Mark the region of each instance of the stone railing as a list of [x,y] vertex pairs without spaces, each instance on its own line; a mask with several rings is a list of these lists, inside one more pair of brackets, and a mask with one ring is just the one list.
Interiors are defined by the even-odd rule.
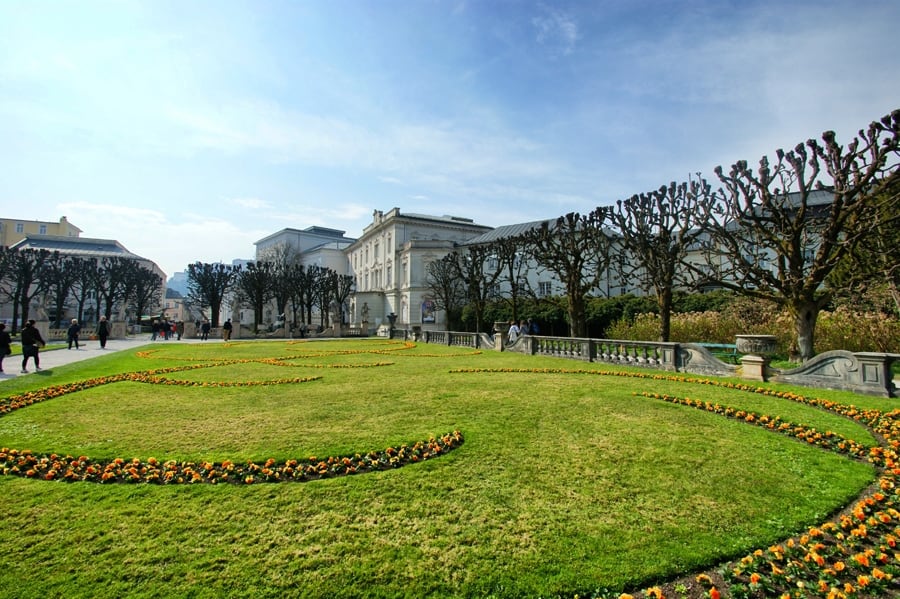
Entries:
[[[900,361],[900,354],[878,353],[855,353],[843,351],[826,352],[793,369],[770,368],[767,358],[754,355],[744,355],[738,365],[725,363],[700,344],[539,336],[523,335],[511,344],[495,345],[491,335],[442,331],[425,331],[418,335],[418,340],[427,343],[473,347],[492,347],[499,350],[592,362],[598,362],[712,376],[733,376],[758,381],[773,381],[809,387],[848,391],[885,397],[896,397],[898,390],[893,378],[892,365]],[[407,339],[414,339],[411,332],[397,330],[397,336]]]

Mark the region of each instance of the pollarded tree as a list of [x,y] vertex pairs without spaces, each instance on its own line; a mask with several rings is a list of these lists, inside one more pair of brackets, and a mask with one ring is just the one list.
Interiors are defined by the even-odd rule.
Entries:
[[68,299],[72,296],[72,291],[85,276],[89,265],[92,269],[94,264],[79,257],[53,252],[47,264],[46,270],[47,282],[47,292],[54,303],[54,321],[57,328],[61,326],[61,320],[65,312]]
[[300,263],[296,263],[291,265],[285,273],[283,283],[289,291],[289,298],[292,310],[292,316],[291,327],[295,326],[305,316],[305,305],[306,295],[304,287],[307,283],[306,267]]
[[473,245],[466,247],[464,252],[454,252],[449,255],[454,257],[452,264],[465,287],[466,298],[475,316],[475,332],[482,332],[484,316],[488,303],[497,297],[497,283],[501,274],[501,266],[494,258],[493,250],[487,245]]
[[139,265],[131,274],[130,280],[126,286],[126,302],[134,311],[138,319],[151,308],[155,308],[162,303],[162,277],[145,267]]
[[499,299],[508,305],[511,311],[512,319],[517,322],[520,318],[519,309],[523,299],[527,297],[536,297],[533,291],[529,286],[528,276],[529,266],[527,243],[521,236],[512,236],[496,240],[490,243],[488,247],[498,261],[501,273],[499,279],[500,286]]
[[604,227],[610,220],[610,208],[599,207],[588,214],[570,213],[553,221],[548,221],[524,234],[529,252],[540,267],[553,273],[565,288],[570,335],[574,337],[584,337],[587,333],[585,310],[587,297],[598,288],[601,281],[609,275],[609,266],[611,259],[611,232]]
[[324,267],[312,264],[298,270],[297,275],[299,283],[298,287],[296,288],[299,304],[304,312],[303,316],[304,322],[310,325],[312,324],[312,308],[317,305],[319,293],[320,280],[325,271]]
[[188,265],[188,286],[190,299],[203,310],[209,307],[211,324],[214,328],[219,326],[219,316],[224,297],[233,286],[237,275],[241,270],[239,266],[226,265],[221,263],[203,263],[199,262]]
[[353,289],[354,283],[354,277],[350,275],[342,275],[332,270],[330,276],[330,284],[333,289],[333,296],[334,300],[341,308],[340,312],[342,322],[333,324],[343,324],[344,312],[344,307]]
[[259,332],[259,326],[262,322],[265,306],[272,297],[273,269],[272,263],[259,261],[260,262],[250,262],[237,274],[235,286],[239,293],[248,303],[254,312],[254,332]]
[[857,247],[853,249],[829,277],[828,284],[834,291],[859,296],[873,290],[878,294],[889,296],[896,316],[900,318],[900,178],[892,189],[887,189],[876,198],[872,215],[861,223],[868,232]]
[[[292,286],[295,282],[294,277],[295,266],[299,265],[301,259],[300,252],[293,246],[287,243],[278,243],[260,253],[260,259],[272,265],[272,276],[271,293],[276,305],[276,313],[285,314],[287,306],[293,294]],[[296,307],[294,318],[296,321]]]
[[654,191],[639,194],[617,202],[610,219],[616,225],[617,242],[627,259],[619,263],[623,280],[636,281],[642,290],[654,293],[660,312],[660,341],[669,341],[673,294],[675,287],[688,285],[691,279],[690,270],[681,267],[698,238],[703,234],[713,196],[710,185],[703,179],[677,184],[673,182]]
[[865,240],[869,232],[866,224],[875,212],[876,200],[885,189],[893,189],[900,174],[900,109],[863,129],[846,147],[838,143],[834,132],[828,131],[822,135],[822,142],[812,139],[788,152],[777,150],[774,165],[764,156],[755,172],[745,161],[738,161],[727,174],[720,166],[715,170],[724,187],[715,206],[720,212],[711,219],[708,269],[709,281],[754,298],[774,302],[786,308],[794,319],[797,350],[804,361],[814,356],[814,335],[819,311],[831,301],[831,290],[823,284],[839,263]]
[[426,274],[425,283],[434,302],[436,310],[441,310],[445,312],[447,321],[446,325],[448,330],[456,330],[460,323],[462,311],[466,301],[466,288],[458,273],[455,262],[457,258],[455,254],[451,253],[439,259],[427,263],[425,269]]
[[2,289],[13,305],[13,323],[12,334],[16,332],[18,323],[28,320],[31,301],[40,294],[46,291],[48,282],[46,275],[46,266],[51,257],[51,252],[45,249],[27,249],[10,250],[8,268]]
[[108,320],[112,320],[114,308],[117,304],[126,302],[127,287],[129,279],[133,277],[133,273],[140,265],[133,259],[115,256],[102,258],[98,263],[93,283],[98,296],[98,300],[102,300],[102,311]]

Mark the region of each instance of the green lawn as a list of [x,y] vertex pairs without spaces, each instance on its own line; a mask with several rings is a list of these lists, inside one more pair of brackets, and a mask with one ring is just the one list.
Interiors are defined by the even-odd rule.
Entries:
[[[165,374],[170,381],[257,382],[256,386],[220,387],[118,382],[66,394],[0,417],[0,447],[98,459],[261,462],[364,454],[460,430],[463,446],[434,459],[390,470],[300,483],[212,484],[184,485],[69,483],[0,475],[0,541],[5,557],[0,573],[0,597],[483,597],[567,596],[596,589],[636,589],[711,567],[780,541],[822,522],[877,478],[872,466],[721,415],[636,395],[644,391],[670,394],[775,416],[873,446],[876,440],[864,426],[837,414],[789,400],[722,386],[612,375],[528,372],[540,368],[608,370],[609,366],[420,344],[412,347],[383,340],[152,346],[152,352],[121,352],[0,384],[0,398],[111,374],[205,363],[211,367]],[[813,395],[872,409],[892,409],[890,401],[816,390]],[[307,382],[266,385],[269,380],[320,376]]]

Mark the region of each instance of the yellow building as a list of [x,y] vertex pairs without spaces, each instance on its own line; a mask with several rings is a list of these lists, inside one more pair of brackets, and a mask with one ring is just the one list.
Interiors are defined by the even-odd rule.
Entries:
[[46,235],[64,237],[79,237],[82,230],[70,223],[64,215],[58,222],[25,220],[5,218],[0,218],[0,246],[10,246],[21,241],[30,235]]

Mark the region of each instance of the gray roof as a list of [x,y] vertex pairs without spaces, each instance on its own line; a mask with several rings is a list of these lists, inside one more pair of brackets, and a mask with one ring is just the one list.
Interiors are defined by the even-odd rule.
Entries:
[[479,245],[489,243],[503,239],[516,237],[529,231],[540,227],[545,223],[552,224],[556,222],[556,219],[548,219],[546,220],[534,221],[510,225],[501,226],[476,237],[470,239],[459,245]]
[[119,257],[137,260],[148,261],[148,260],[129,251],[117,241],[113,240],[78,237],[43,235],[29,235],[12,245],[10,249],[44,249],[50,251],[58,251],[63,254],[102,257]]

